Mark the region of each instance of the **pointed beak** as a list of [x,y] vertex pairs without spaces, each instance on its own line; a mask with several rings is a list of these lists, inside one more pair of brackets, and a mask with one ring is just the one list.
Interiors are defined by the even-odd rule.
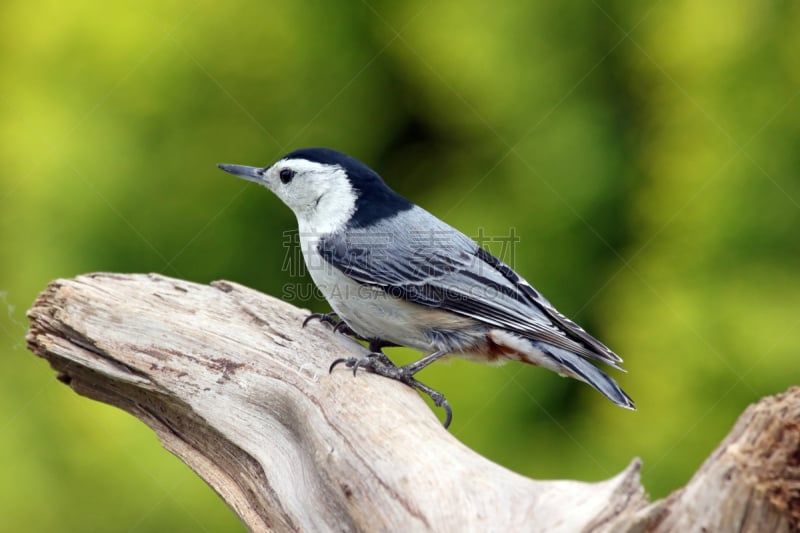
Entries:
[[217,166],[224,171],[246,180],[265,185],[263,174],[266,169],[265,168],[253,167],[231,164],[218,164]]

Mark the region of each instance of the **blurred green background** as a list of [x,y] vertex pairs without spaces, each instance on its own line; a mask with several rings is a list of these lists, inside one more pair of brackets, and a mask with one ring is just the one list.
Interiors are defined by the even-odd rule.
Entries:
[[[283,270],[285,231],[296,228],[292,214],[269,192],[218,171],[216,162],[265,165],[298,147],[330,145],[375,167],[395,189],[470,235],[505,236],[513,229],[521,241],[512,249],[489,248],[509,261],[559,307],[625,357],[628,374],[613,373],[639,407],[635,414],[617,408],[584,385],[521,364],[492,368],[459,361],[425,370],[424,381],[446,393],[455,409],[452,434],[486,457],[530,477],[599,480],[613,476],[635,456],[643,457],[643,482],[653,497],[661,497],[685,483],[749,403],[799,382],[800,223],[800,3],[783,1],[699,2],[540,1],[493,4],[475,1],[215,2],[167,1],[117,2],[5,0],[0,7],[0,452],[0,516],[7,531],[241,531],[238,520],[204,483],[160,446],[152,432],[126,414],[75,395],[25,348],[26,310],[51,279],[95,271],[155,272],[196,281],[233,280],[275,295],[309,281]],[[299,306],[326,311],[323,301],[295,301]],[[392,351],[405,361],[417,354]]]

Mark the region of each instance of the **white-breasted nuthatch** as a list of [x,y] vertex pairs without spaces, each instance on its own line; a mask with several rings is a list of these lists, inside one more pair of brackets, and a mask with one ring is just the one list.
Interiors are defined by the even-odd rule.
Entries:
[[[361,359],[351,358],[336,360],[330,367],[343,362],[355,372],[359,367],[399,381],[429,395],[437,406],[446,408],[445,428],[453,415],[445,396],[414,379],[415,373],[448,354],[494,364],[514,360],[536,365],[585,382],[623,408],[634,409],[633,401],[616,382],[588,361],[599,361],[621,370],[621,358],[563,314],[511,268],[462,233],[391,190],[377,173],[355,159],[331,149],[311,148],[293,151],[269,167],[220,164],[221,170],[268,187],[296,214],[302,251],[310,275],[335,312],[328,315],[312,314],[369,343],[371,354]],[[386,346],[405,346],[429,353],[425,357],[399,368],[381,351]]]

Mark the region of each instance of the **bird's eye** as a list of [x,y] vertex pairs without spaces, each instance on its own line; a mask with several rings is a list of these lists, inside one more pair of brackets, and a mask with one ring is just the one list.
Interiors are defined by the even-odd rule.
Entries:
[[291,181],[295,175],[295,171],[288,168],[284,168],[280,171],[279,175],[281,182],[285,184]]

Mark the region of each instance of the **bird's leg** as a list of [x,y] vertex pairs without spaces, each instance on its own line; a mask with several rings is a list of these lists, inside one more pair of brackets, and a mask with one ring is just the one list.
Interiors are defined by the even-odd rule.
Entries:
[[411,363],[400,368],[400,371],[405,375],[411,377],[421,370],[442,357],[446,355],[449,352],[445,350],[440,350],[425,356],[413,363]]
[[443,394],[412,378],[409,378],[408,382],[403,381],[409,386],[427,395],[433,402],[436,406],[444,409],[446,415],[443,425],[446,430],[452,421],[452,409],[448,402]]
[[438,407],[444,408],[446,415],[444,427],[448,427],[452,419],[452,410],[444,395],[413,378],[416,373],[448,353],[444,350],[434,352],[409,365],[398,367],[384,354],[380,351],[383,341],[379,339],[372,339],[370,343],[371,353],[362,358],[344,358],[338,359],[330,366],[330,372],[337,364],[344,363],[348,368],[352,368],[355,376],[358,368],[363,368],[372,373],[401,382],[427,395],[434,403]]
[[374,353],[382,353],[382,349],[386,347],[397,347],[400,345],[393,343],[393,342],[378,338],[374,338],[372,339],[361,339],[364,340],[368,340],[369,346],[369,350]]

